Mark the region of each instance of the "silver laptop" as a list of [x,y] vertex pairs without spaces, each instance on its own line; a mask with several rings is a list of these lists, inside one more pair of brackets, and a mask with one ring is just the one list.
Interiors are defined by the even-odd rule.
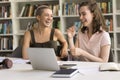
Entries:
[[32,69],[43,70],[49,70],[53,71],[56,70],[60,70],[60,68],[57,62],[57,59],[53,48],[28,48],[27,50],[29,59],[30,59],[32,67],[34,68]]

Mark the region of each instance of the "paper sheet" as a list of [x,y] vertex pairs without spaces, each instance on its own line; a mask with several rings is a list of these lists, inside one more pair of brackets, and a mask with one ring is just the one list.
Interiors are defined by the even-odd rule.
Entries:
[[93,74],[99,73],[99,67],[95,66],[91,66],[87,67],[78,67],[79,72],[84,75]]
[[18,59],[14,60],[13,59],[13,63],[24,64],[25,64],[31,60]]

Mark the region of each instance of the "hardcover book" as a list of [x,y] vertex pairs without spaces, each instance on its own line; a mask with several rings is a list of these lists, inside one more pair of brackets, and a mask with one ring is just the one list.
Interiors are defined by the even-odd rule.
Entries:
[[78,70],[76,69],[61,69],[59,70],[54,73],[53,73],[52,77],[61,78],[69,78],[76,74],[77,72],[78,74]]

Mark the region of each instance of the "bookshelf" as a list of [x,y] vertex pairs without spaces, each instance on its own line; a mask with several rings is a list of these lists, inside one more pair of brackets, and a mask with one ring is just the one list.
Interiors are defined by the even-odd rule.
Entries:
[[[78,12],[77,13],[78,3],[82,0],[0,0],[0,10],[2,10],[2,6],[9,6],[7,10],[9,12],[5,12],[3,17],[1,11],[0,12],[0,26],[2,22],[7,22],[7,24],[11,25],[11,32],[9,31],[11,33],[5,33],[7,34],[0,33],[0,40],[3,38],[12,39],[12,47],[9,51],[9,49],[6,50],[0,49],[0,53],[2,52],[6,53],[11,52],[12,54],[12,52],[17,46],[21,45],[22,38],[25,31],[28,27],[30,28],[32,24],[36,22],[34,15],[36,7],[40,5],[45,4],[52,8],[54,15],[53,27],[58,28],[60,29],[65,36],[66,38],[66,29],[72,25],[76,25],[77,26],[76,29],[77,30],[80,24]],[[120,0],[97,0],[98,4],[102,11],[104,16],[105,16],[106,21],[106,25],[108,26],[111,39],[112,45],[112,51],[113,51],[115,56],[115,60],[116,62],[120,62],[120,37],[119,39],[120,33],[120,22],[119,24],[120,18],[120,4],[119,6]],[[29,8],[25,10],[26,6],[30,7]],[[1,26],[0,28],[1,30]]]
[[13,34],[12,30],[13,32],[12,27],[12,21],[11,6],[11,2],[7,0],[2,1],[4,0],[0,1],[0,55],[7,56],[5,55],[9,55],[5,53],[12,53],[13,49]]

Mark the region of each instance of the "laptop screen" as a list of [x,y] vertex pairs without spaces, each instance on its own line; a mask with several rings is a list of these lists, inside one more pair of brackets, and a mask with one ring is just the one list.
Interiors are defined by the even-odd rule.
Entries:
[[42,70],[59,70],[60,68],[57,62],[57,59],[53,48],[28,48],[27,50],[29,59],[30,59],[31,64],[33,68],[33,69]]

